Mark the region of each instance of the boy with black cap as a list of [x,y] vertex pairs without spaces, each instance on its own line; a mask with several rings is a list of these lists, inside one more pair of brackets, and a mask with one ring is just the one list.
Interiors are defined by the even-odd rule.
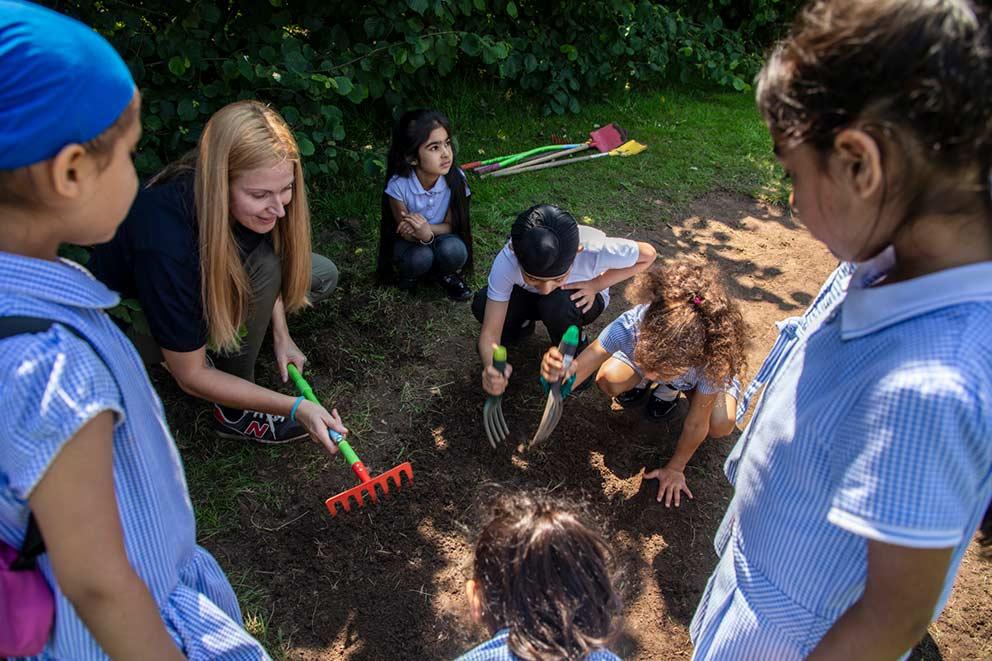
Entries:
[[494,260],[489,276],[487,287],[478,291],[473,302],[473,313],[482,324],[478,345],[483,364],[483,388],[488,394],[499,395],[504,391],[512,369],[508,363],[504,376],[492,367],[492,350],[494,345],[512,343],[533,332],[535,321],[540,320],[547,327],[552,343],[557,345],[569,325],[582,327],[594,321],[609,304],[609,287],[625,280],[649,267],[656,257],[656,250],[647,243],[608,237],[600,230],[587,226],[579,226],[571,214],[553,205],[542,204],[532,207],[518,216],[511,229],[510,239]]

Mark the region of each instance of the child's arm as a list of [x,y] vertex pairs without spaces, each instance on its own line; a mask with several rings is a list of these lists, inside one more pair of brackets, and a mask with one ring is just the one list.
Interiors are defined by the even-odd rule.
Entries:
[[583,383],[612,355],[604,348],[598,338],[590,345],[574,360],[565,374],[560,373],[563,365],[563,357],[557,347],[552,346],[544,355],[541,365],[541,376],[550,383],[560,380],[565,380],[576,374],[575,385],[577,386]]
[[508,301],[495,301],[487,299],[484,315],[484,319],[478,342],[478,351],[483,364],[482,379],[482,384],[484,391],[491,395],[501,395],[505,389],[512,371],[512,366],[507,362],[504,374],[500,374],[492,365],[492,357],[493,347],[499,344],[508,306]]
[[157,606],[145,584],[133,569],[125,552],[112,471],[113,414],[106,410],[88,422],[65,444],[31,494],[29,503],[43,537],[58,585],[103,650],[112,658],[173,659],[184,658],[166,630]]
[[864,659],[895,658],[908,651],[925,635],[942,590],[953,552],[953,548],[931,549],[905,547],[867,540],[867,575],[864,593],[827,632],[809,657],[810,661],[824,661],[828,660],[853,661]]
[[669,507],[673,502],[676,507],[680,506],[681,495],[683,491],[691,500],[693,496],[686,483],[684,472],[685,467],[709,433],[712,411],[719,393],[705,394],[696,391],[692,397],[689,412],[683,425],[677,444],[675,452],[666,465],[644,474],[644,479],[659,479],[659,484],[657,498],[657,502],[665,501],[665,506]]
[[656,258],[656,249],[648,243],[637,242],[638,250],[638,257],[634,264],[628,267],[607,270],[590,280],[563,285],[561,289],[577,290],[570,298],[586,313],[593,305],[597,293],[623,281],[650,267]]
[[397,232],[403,239],[410,240],[414,240],[414,225],[408,220],[411,216],[408,211],[406,205],[401,201],[389,196],[389,203],[392,214],[397,227]]

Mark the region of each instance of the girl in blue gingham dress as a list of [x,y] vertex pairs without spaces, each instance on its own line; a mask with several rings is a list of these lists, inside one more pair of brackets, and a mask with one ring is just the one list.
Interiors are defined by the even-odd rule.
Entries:
[[992,131],[992,23],[988,12],[965,0],[819,0],[802,12],[789,37],[776,47],[758,79],[757,97],[781,164],[792,181],[792,204],[802,223],[842,261],[805,314],[781,323],[781,334],[741,404],[764,388],[753,416],[724,467],[736,491],[714,540],[719,559],[689,628],[697,659],[893,659],[907,656],[947,602],[959,564],[992,495]]
[[243,628],[236,596],[217,562],[196,543],[195,522],[180,459],[158,400],[135,350],[104,312],[120,300],[81,267],[56,257],[61,241],[92,245],[110,239],[134,199],[138,182],[130,156],[140,136],[140,99],[127,68],[111,46],[89,28],[36,5],[0,0],[0,163],[0,316],[53,320],[47,331],[15,334],[0,341],[0,541],[20,549],[32,514],[46,545],[37,562],[54,595],[55,619],[49,640],[38,658],[82,660],[112,658],[173,659],[265,659],[265,651]]
[[[678,507],[683,494],[693,498],[685,477],[685,467],[705,439],[728,436],[735,428],[740,385],[737,376],[745,370],[748,332],[738,305],[727,295],[717,270],[701,261],[681,259],[639,274],[627,289],[626,297],[636,305],[605,327],[596,341],[577,357],[568,371],[579,384],[594,376],[598,388],[627,408],[648,396],[647,412],[650,418],[662,418],[674,412],[682,392],[691,402],[672,455],[661,467],[645,472],[645,479],[658,479],[657,501]],[[542,376],[547,382],[561,378],[561,353],[553,347],[547,351],[542,362]]]
[[607,647],[622,629],[621,602],[614,585],[612,552],[606,539],[583,519],[575,509],[546,495],[506,494],[494,500],[488,520],[479,534],[475,547],[473,577],[465,584],[472,620],[487,629],[491,638],[459,657],[458,661],[518,661],[522,659],[582,659],[586,661],[619,661]]

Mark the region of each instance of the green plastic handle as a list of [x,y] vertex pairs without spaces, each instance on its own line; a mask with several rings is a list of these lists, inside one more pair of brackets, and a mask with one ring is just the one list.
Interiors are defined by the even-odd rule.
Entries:
[[579,330],[577,326],[570,325],[563,336],[559,349],[563,355],[574,356],[574,355],[579,343]]
[[[289,375],[300,392],[306,399],[318,405],[322,406],[321,402],[316,397],[311,387],[299,372],[295,365],[289,364],[287,368]],[[341,434],[328,427],[328,433],[331,438],[337,445],[339,450],[350,466],[361,460]]]
[[507,352],[505,346],[501,345],[497,345],[493,351],[493,367],[503,375],[506,366],[507,356]]

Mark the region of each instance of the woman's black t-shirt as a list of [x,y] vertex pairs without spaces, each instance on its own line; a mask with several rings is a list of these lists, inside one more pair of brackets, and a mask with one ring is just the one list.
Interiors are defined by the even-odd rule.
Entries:
[[[202,306],[197,225],[192,174],[177,177],[158,185],[140,190],[127,216],[110,242],[95,247],[87,266],[98,279],[124,297],[138,300],[147,319],[153,337],[161,348],[177,352],[197,351],[207,343],[207,332]],[[249,254],[265,239],[265,235],[255,233],[234,222],[234,234],[242,256]]]

